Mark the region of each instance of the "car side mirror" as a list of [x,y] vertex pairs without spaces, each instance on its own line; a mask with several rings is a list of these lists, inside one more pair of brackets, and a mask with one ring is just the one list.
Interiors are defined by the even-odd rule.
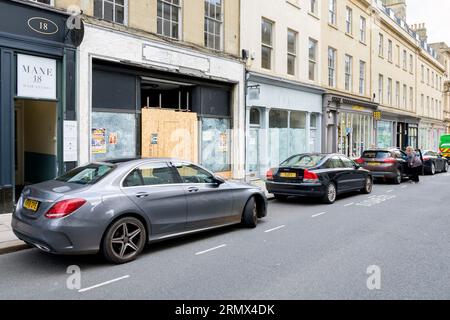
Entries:
[[218,185],[222,185],[223,184],[226,182],[225,179],[221,178],[223,177],[218,176],[214,176],[214,183]]

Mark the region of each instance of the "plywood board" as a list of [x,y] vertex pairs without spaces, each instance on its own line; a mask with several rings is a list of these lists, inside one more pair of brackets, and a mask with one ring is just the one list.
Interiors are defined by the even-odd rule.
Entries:
[[154,108],[144,108],[142,111],[142,157],[167,157],[194,162],[198,162],[198,119],[196,113],[184,112],[177,112],[173,110]]

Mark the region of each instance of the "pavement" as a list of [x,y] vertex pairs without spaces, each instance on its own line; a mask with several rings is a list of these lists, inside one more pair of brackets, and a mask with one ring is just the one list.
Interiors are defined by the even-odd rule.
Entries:
[[12,214],[0,214],[0,255],[16,251],[22,250],[28,248],[28,245],[18,239],[14,234],[11,229],[11,218]]
[[334,205],[326,205],[311,199],[290,199],[284,202],[274,200],[269,203],[268,217],[261,220],[256,229],[247,229],[235,226],[159,243],[150,244],[136,261],[123,265],[111,265],[99,256],[57,256],[43,253],[36,249],[25,250],[0,256],[0,299],[73,299],[77,300],[104,299],[202,300],[215,299],[240,300],[357,299],[401,299],[450,299],[450,253],[447,246],[450,241],[450,213],[448,209],[450,174],[421,177],[421,184],[402,183],[402,185],[376,184],[371,195],[353,194],[340,197]]

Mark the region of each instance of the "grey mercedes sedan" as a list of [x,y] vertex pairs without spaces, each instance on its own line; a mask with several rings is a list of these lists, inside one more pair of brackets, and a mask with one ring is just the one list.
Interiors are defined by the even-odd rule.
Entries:
[[147,243],[240,223],[249,228],[255,228],[259,219],[266,216],[267,200],[264,192],[259,188],[240,182],[228,182],[197,165],[188,162],[171,159],[133,159],[93,163],[79,167],[56,179],[33,185],[27,186],[23,191],[13,214],[12,228],[18,238],[46,252],[61,254],[88,254],[101,252],[112,263],[125,263],[134,259],[140,254]]

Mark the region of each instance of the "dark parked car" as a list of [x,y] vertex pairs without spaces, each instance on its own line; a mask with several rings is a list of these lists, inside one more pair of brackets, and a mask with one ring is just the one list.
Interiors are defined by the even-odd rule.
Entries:
[[406,153],[396,148],[390,148],[386,149],[376,149],[363,151],[362,156],[355,161],[365,169],[371,171],[374,179],[380,179],[389,180],[399,185],[404,179],[408,178],[407,157]]
[[449,167],[448,160],[447,158],[441,156],[438,152],[430,150],[426,150],[422,151],[423,158],[424,172],[426,174],[434,175],[437,173],[448,172]]
[[281,163],[279,167],[270,169],[267,173],[266,187],[270,193],[274,194],[276,199],[283,200],[290,196],[313,197],[321,198],[326,203],[331,204],[336,201],[337,195],[348,192],[359,191],[368,194],[372,192],[373,180],[370,172],[360,167],[353,161],[343,155],[335,154],[299,154],[292,157]]
[[102,252],[107,259],[115,263],[125,263],[136,258],[148,242],[157,241],[229,225],[242,223],[246,227],[255,227],[259,218],[266,216],[267,199],[264,192],[259,188],[239,182],[227,182],[202,167],[186,162],[173,159],[139,159],[131,160],[93,163],[77,168],[54,180],[26,187],[17,204],[12,220],[12,228],[18,238],[46,252],[61,254],[81,254]]

